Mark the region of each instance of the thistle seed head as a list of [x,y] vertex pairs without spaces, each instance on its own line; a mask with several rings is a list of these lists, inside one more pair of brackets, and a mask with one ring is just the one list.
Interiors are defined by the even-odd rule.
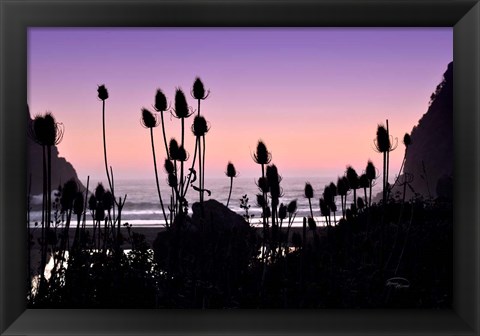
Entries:
[[304,194],[306,198],[310,199],[314,197],[314,193],[312,185],[308,182],[306,182],[304,190]]
[[254,161],[258,164],[269,164],[271,160],[271,154],[267,149],[266,145],[260,140],[259,140],[257,145],[256,152],[254,155]]
[[157,89],[155,97],[155,103],[154,107],[157,112],[162,112],[167,110],[167,99],[163,92],[159,89]]
[[147,109],[146,108],[142,108],[142,116],[141,123],[143,127],[148,128],[153,128],[158,126],[158,121],[157,116]]
[[234,164],[230,162],[228,162],[225,174],[226,174],[227,177],[234,178],[238,176]]
[[97,90],[98,94],[98,98],[104,101],[109,98],[108,90],[106,89],[105,85],[100,85]]

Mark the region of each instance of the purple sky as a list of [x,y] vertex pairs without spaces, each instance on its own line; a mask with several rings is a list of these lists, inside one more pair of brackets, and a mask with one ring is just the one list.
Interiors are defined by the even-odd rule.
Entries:
[[[255,29],[251,28],[154,28],[150,29],[30,28],[28,34],[28,101],[32,115],[51,111],[65,126],[65,136],[58,149],[75,167],[81,179],[104,177],[101,123],[101,103],[97,97],[97,85],[105,83],[110,93],[106,111],[109,160],[118,178],[151,177],[153,173],[149,134],[139,123],[141,107],[152,108],[156,88],[162,88],[173,107],[175,87],[182,87],[191,106],[196,108],[196,102],[190,96],[189,92],[196,76],[200,76],[212,95],[202,103],[202,113],[212,125],[207,137],[206,176],[222,176],[229,159],[244,176],[257,176],[260,168],[250,159],[259,138],[263,139],[272,153],[274,162],[283,176],[341,176],[349,163],[361,174],[369,158],[381,167],[381,156],[372,150],[377,124],[389,119],[391,133],[401,141],[405,132],[409,132],[427,110],[430,96],[453,57],[453,32],[451,28],[344,28]],[[167,118],[167,135],[180,139],[180,122],[173,118]],[[397,172],[403,155],[403,145],[391,154],[392,172]],[[156,128],[157,157],[163,159],[161,128]],[[193,137],[189,129],[193,119],[187,119],[187,148],[193,155]]]

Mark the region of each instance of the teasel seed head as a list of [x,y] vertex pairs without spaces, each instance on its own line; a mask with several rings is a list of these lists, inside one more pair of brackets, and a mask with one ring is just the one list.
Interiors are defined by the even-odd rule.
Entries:
[[74,214],[79,215],[80,215],[83,213],[84,205],[84,200],[83,193],[81,192],[77,192],[75,196],[73,207],[73,210]]
[[154,107],[157,112],[162,112],[167,110],[168,108],[167,103],[167,99],[164,93],[159,89],[157,89],[155,97],[155,103]]
[[375,180],[377,176],[376,169],[373,163],[369,160],[367,164],[367,165],[365,173],[369,181],[371,181]]
[[192,131],[195,136],[200,137],[198,136],[203,136],[208,132],[210,128],[207,121],[206,120],[203,116],[195,116],[194,121],[192,125]]
[[266,177],[260,177],[258,180],[257,185],[261,192],[263,193],[267,193],[269,189],[268,181]]
[[178,149],[178,155],[177,160],[183,162],[187,161],[189,157],[189,154],[182,145]]
[[165,159],[164,166],[165,172],[168,174],[173,174],[174,172],[174,165],[172,161],[168,159]]
[[112,209],[114,202],[114,198],[110,190],[109,190],[105,192],[103,196],[102,202],[105,210],[107,210],[107,211]]
[[64,185],[62,189],[62,192],[60,200],[61,207],[61,211],[63,212],[72,209],[74,200],[76,195],[78,191],[78,186],[77,182],[73,179],[69,179]]
[[403,140],[403,142],[405,146],[405,147],[409,147],[411,144],[411,136],[407,133],[405,133]]
[[377,152],[384,153],[390,150],[391,143],[390,142],[390,137],[386,128],[384,125],[380,124],[377,128],[377,132],[375,144]]
[[269,164],[271,160],[271,153],[269,152],[268,151],[266,146],[263,141],[259,140],[257,145],[256,152],[253,156],[254,157],[254,161],[258,164]]
[[181,118],[188,118],[192,113],[190,108],[187,103],[185,95],[181,89],[177,88],[176,90],[175,99],[175,106],[174,111],[175,115],[174,116],[180,119]]
[[362,188],[368,188],[369,186],[369,180],[366,173],[361,175],[360,174],[359,181],[359,187]]
[[199,77],[196,77],[196,78],[193,85],[192,91],[191,93],[194,98],[198,100],[203,100],[207,98],[209,94],[209,90],[207,93],[205,90],[204,85]]
[[95,210],[96,208],[97,201],[95,196],[93,195],[91,195],[88,201],[88,209],[91,210]]
[[96,188],[95,189],[95,197],[97,201],[102,201],[105,193],[105,188],[104,188],[102,183],[98,183]]
[[287,206],[286,206],[282,203],[281,202],[279,209],[279,217],[282,221],[283,220],[286,218],[287,214]]
[[291,200],[287,206],[287,212],[290,214],[292,214],[296,212],[297,210],[297,200],[292,200],[292,202]]
[[169,149],[170,159],[173,160],[178,160],[179,156],[179,146],[177,141],[175,138],[171,138],[169,144]]
[[226,171],[225,173],[227,177],[234,178],[238,176],[238,174],[234,165],[234,164],[229,161],[227,165]]
[[109,98],[108,90],[106,89],[105,85],[99,85],[97,90],[98,94],[98,98],[104,101]]
[[256,197],[257,205],[262,208],[266,206],[267,205],[265,199],[262,194],[257,194]]
[[346,175],[347,180],[348,178],[348,183],[351,189],[358,189],[359,185],[359,179],[358,175],[352,166],[347,166]]
[[178,184],[178,182],[177,177],[173,174],[169,174],[168,177],[168,185],[173,188],[176,188]]
[[148,128],[148,129],[156,127],[159,125],[158,119],[156,115],[147,109],[146,108],[142,108],[141,112],[142,114],[141,123],[144,128]]
[[313,231],[316,230],[316,223],[314,219],[315,218],[309,217],[308,218],[308,225],[309,229]]
[[312,185],[308,182],[306,182],[304,190],[304,196],[309,199],[313,198],[314,197],[314,193]]

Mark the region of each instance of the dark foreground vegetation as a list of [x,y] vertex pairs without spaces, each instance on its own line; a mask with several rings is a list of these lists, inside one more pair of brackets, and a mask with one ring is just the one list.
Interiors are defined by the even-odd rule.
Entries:
[[[389,184],[389,153],[397,148],[396,140],[390,135],[389,124],[378,125],[373,147],[384,158],[381,173],[369,162],[360,176],[351,165],[339,179],[323,187],[321,195],[314,192],[321,188],[306,182],[304,193],[310,204],[310,215],[303,218],[303,228],[291,228],[297,213],[297,200],[283,200],[282,178],[265,143],[259,141],[251,159],[259,166],[258,191],[254,201],[263,211],[260,219],[249,215],[250,201],[247,194],[240,200],[228,200],[226,205],[204,197],[210,193],[205,184],[205,156],[206,138],[210,125],[201,113],[201,102],[210,95],[197,77],[190,93],[197,103],[196,111],[189,107],[183,91],[177,88],[174,107],[170,110],[165,95],[158,89],[155,98],[155,112],[141,109],[141,122],[149,133],[159,204],[166,227],[157,230],[155,238],[151,239],[122,221],[122,209],[128,205],[127,195],[120,196],[115,188],[113,169],[108,163],[105,116],[108,91],[103,85],[98,88],[98,96],[102,103],[103,129],[103,150],[108,187],[99,184],[90,192],[88,180],[84,191],[71,179],[51,196],[50,148],[62,140],[63,129],[51,114],[35,117],[30,127],[30,136],[43,148],[43,193],[42,222],[29,232],[29,273],[27,298],[31,308],[377,308],[388,307],[449,308],[452,300],[452,241],[453,219],[451,183],[437,184],[437,198],[424,199],[419,193],[407,199],[405,195],[415,177],[400,170]],[[159,179],[163,172],[157,167],[154,129],[161,124],[165,157],[162,161],[168,188],[161,191]],[[180,140],[166,140],[163,117],[168,110],[180,121]],[[191,128],[196,144],[191,156],[184,147],[185,123],[190,116],[195,116]],[[233,188],[237,171],[232,163],[227,163],[226,184]],[[375,203],[371,187],[378,181],[382,187],[381,199]],[[227,208],[231,202],[240,202],[244,215],[236,214]],[[188,191],[199,194],[199,203],[188,204]],[[407,133],[402,140],[406,154],[412,141]],[[93,228],[85,226],[87,216],[94,222]],[[320,217],[327,225],[319,227],[317,222]]]

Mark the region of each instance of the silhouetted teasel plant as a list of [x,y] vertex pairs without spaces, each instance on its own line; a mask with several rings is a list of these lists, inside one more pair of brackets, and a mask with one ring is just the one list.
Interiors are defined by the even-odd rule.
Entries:
[[395,137],[395,144],[393,138],[389,132],[388,118],[386,121],[386,126],[380,124],[377,128],[377,134],[374,140],[375,149],[378,153],[382,153],[383,157],[383,182],[382,186],[383,190],[383,204],[385,204],[387,200],[388,188],[389,161],[389,153],[397,148],[397,140]]
[[168,147],[166,134],[164,120],[164,112],[165,112],[171,108],[168,106],[167,99],[165,95],[162,90],[158,89],[157,89],[155,97],[155,102],[154,107],[155,111],[159,113],[161,122],[163,139],[164,140],[164,144],[167,157],[169,157],[169,149]]
[[52,173],[51,160],[51,148],[61,142],[63,138],[64,132],[63,124],[56,122],[54,117],[49,111],[44,115],[36,115],[28,128],[28,134],[33,141],[42,146],[43,185],[42,218],[42,246],[40,270],[41,277],[39,293],[43,293],[45,289],[45,284],[44,271],[46,266],[47,252],[48,247],[46,234],[50,231],[51,217],[51,208],[52,204],[51,195],[51,177]]
[[356,191],[360,186],[359,181],[359,177],[357,173],[353,167],[349,166],[348,165],[346,171],[345,175],[348,181],[349,186],[353,191],[353,203],[352,201],[353,213],[357,212],[356,211],[356,199],[357,199],[356,195]]
[[196,138],[196,142],[194,158],[191,169],[194,169],[195,162],[195,158],[198,150],[198,163],[199,187],[195,190],[199,191],[201,205],[203,206],[204,198],[205,187],[204,183],[205,169],[205,159],[206,145],[205,136],[210,129],[210,127],[207,121],[203,116],[197,115],[194,119],[192,127],[192,132]]
[[230,200],[233,186],[233,179],[239,176],[233,163],[232,162],[228,162],[225,174],[226,174],[226,176],[230,178],[230,183],[229,194],[226,205],[228,208]]
[[[314,222],[314,218],[311,200],[314,196],[314,191],[312,185],[308,182],[306,182],[304,189],[304,197],[308,199],[310,212],[310,219],[311,217]],[[314,224],[309,220],[308,219],[309,227],[312,225]]]
[[[181,140],[179,148],[181,147],[184,148],[185,144],[185,119],[189,117],[193,114],[192,108],[188,106],[184,92],[178,87],[175,94],[175,101],[174,108],[172,112],[173,116],[181,120]],[[177,192],[183,191],[183,187],[185,182],[184,177],[184,164],[185,160],[177,160],[180,161],[180,175],[178,176],[178,180],[179,186]]]
[[337,192],[339,196],[340,194],[341,199],[342,217],[344,217],[345,219],[346,213],[346,199],[348,194],[349,188],[348,179],[344,176],[342,177],[338,177],[337,182]]
[[[257,144],[256,151],[253,155],[254,162],[260,165],[262,174],[258,185],[262,192],[263,199],[262,206],[263,232],[263,251],[266,245],[267,227],[267,216],[265,216],[266,212],[267,202],[268,183],[265,176],[265,166],[271,162],[272,157],[265,144],[262,140],[259,140]],[[263,253],[262,258],[264,259],[265,255]]]
[[[113,222],[118,224],[117,231],[118,235],[120,234],[121,220],[121,212],[126,201],[127,195],[124,195],[123,201],[121,197],[117,200],[115,194],[115,185],[114,181],[113,168],[108,163],[107,151],[106,132],[106,128],[105,111],[106,101],[109,97],[108,91],[104,84],[97,87],[98,98],[102,101],[102,132],[103,138],[104,160],[105,168],[109,187],[112,195],[113,201],[112,211],[113,215]],[[117,244],[116,248],[119,249],[119,239],[117,239]],[[116,214],[115,210],[115,205],[119,212]]]
[[164,218],[166,227],[169,228],[169,223],[168,218],[166,214],[160,187],[157,166],[155,147],[154,140],[154,134],[153,129],[159,125],[159,122],[156,114],[154,114],[150,111],[145,108],[143,108],[141,112],[142,113],[141,122],[142,126],[150,131],[150,137],[152,150],[155,178],[157,190],[158,195],[160,204]]
[[369,196],[368,205],[370,208],[372,201],[372,188],[374,184],[374,181],[379,177],[377,171],[376,167],[374,165],[371,160],[368,160],[367,165],[365,170],[365,174],[369,182]]

